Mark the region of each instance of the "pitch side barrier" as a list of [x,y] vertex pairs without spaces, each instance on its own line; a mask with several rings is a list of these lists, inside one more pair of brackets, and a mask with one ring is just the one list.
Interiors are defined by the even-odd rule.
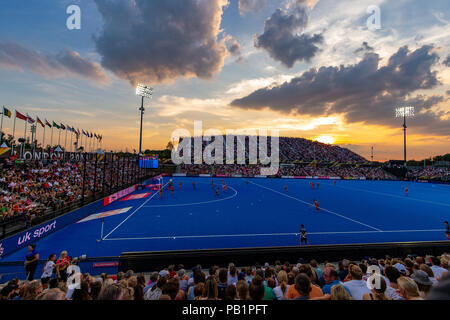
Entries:
[[24,247],[32,243],[34,243],[42,239],[52,233],[65,227],[66,226],[82,219],[111,203],[133,192],[137,189],[137,185],[132,186],[101,199],[93,202],[75,210],[58,217],[50,220],[7,238],[0,240],[0,259]]
[[359,261],[367,257],[384,258],[387,254],[391,257],[405,257],[409,255],[432,255],[437,256],[450,251],[450,241],[440,241],[436,242],[403,242],[368,244],[324,245],[316,245],[301,247],[274,247],[196,250],[170,251],[144,252],[123,252],[119,261],[119,271],[133,270],[135,272],[148,272],[154,270],[160,270],[170,265],[183,264],[187,270],[199,264],[206,267],[213,265],[226,266],[231,262],[238,266],[254,265],[258,263],[262,265],[267,262],[274,264],[278,259],[282,264],[286,261],[295,264],[302,258],[306,263],[313,259],[319,262],[332,261],[336,262],[344,259]]
[[[87,257],[87,258],[76,263],[79,266],[83,273],[88,273],[92,275],[99,275],[103,273],[112,274],[116,274],[117,272],[119,261],[119,257]],[[11,280],[11,279],[18,278],[22,280],[26,280],[26,273],[23,261],[5,261],[0,263],[0,284],[5,283]],[[37,269],[39,274],[39,270],[43,270],[42,269],[47,261],[45,260],[40,260]]]

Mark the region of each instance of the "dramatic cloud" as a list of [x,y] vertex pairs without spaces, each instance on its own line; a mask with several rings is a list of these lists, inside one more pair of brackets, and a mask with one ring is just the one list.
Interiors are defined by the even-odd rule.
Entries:
[[361,47],[356,50],[355,53],[364,52],[369,52],[374,50],[374,48],[370,46],[369,46],[367,42],[363,42]]
[[265,22],[264,33],[255,37],[255,47],[266,50],[273,59],[280,62],[288,68],[292,68],[296,62],[305,61],[309,62],[311,58],[315,56],[319,49],[317,45],[323,43],[323,36],[319,34],[310,35],[306,34],[298,34],[308,25],[307,6],[309,1],[303,0],[297,0],[290,3],[288,9],[278,9]]
[[304,114],[313,116],[339,114],[343,114],[348,122],[361,122],[397,126],[399,121],[394,118],[393,108],[397,106],[412,105],[416,107],[416,117],[412,120],[416,125],[435,133],[446,135],[450,135],[450,119],[446,120],[441,119],[446,113],[435,113],[429,109],[444,100],[443,96],[433,96],[429,97],[421,95],[411,96],[417,90],[435,88],[439,83],[436,72],[431,70],[432,66],[440,59],[432,50],[432,46],[424,46],[410,53],[407,47],[403,47],[390,57],[387,65],[380,67],[378,54],[371,52],[366,53],[364,58],[358,63],[354,65],[335,67],[322,67],[318,69],[311,69],[300,76],[280,85],[260,89],[243,98],[232,101],[232,106],[248,109],[260,109],[267,108],[286,113]]
[[121,1],[109,0],[94,0],[103,18],[103,29],[99,35],[94,38],[98,52],[102,57],[102,66],[114,72],[118,77],[128,80],[133,86],[139,82],[148,83],[160,83],[173,80],[179,77],[198,77],[204,79],[208,79],[221,70],[224,64],[224,60],[228,53],[223,39],[218,41],[223,10],[224,6],[228,5],[228,0],[125,0]]
[[81,76],[97,82],[104,83],[110,81],[101,66],[97,63],[84,59],[76,51],[63,50],[56,54],[43,55],[40,52],[28,49],[14,42],[0,42],[0,65],[10,69],[16,69],[22,71],[26,69],[46,77]]
[[258,12],[264,8],[266,4],[266,0],[239,0],[239,6],[240,14],[244,16],[245,12],[250,11],[257,13]]
[[230,54],[237,56],[239,56],[241,53],[241,46],[239,42],[233,37],[232,36],[228,36],[227,39],[227,48]]
[[443,61],[445,62],[443,62],[445,66],[446,65],[448,67],[450,67],[450,55],[446,58],[447,59]]

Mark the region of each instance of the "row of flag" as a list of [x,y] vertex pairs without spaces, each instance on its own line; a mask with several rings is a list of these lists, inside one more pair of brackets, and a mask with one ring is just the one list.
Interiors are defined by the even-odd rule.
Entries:
[[[74,133],[78,136],[82,134],[89,138],[95,138],[99,141],[102,141],[103,137],[99,134],[87,131],[76,129],[68,125],[61,124],[63,123],[58,124],[53,120],[51,124],[46,118],[45,123],[38,117],[35,119],[31,117],[27,114],[25,115],[15,110],[15,117],[22,120],[26,121],[30,124],[39,123],[43,128],[47,126],[51,128],[56,128],[60,130],[66,130]],[[12,118],[12,113],[8,108],[3,107],[3,115],[9,117],[7,118]]]

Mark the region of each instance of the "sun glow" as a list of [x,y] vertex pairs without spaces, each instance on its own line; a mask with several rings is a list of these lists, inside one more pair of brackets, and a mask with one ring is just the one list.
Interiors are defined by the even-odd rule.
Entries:
[[317,138],[316,137],[316,141],[327,144],[334,144],[336,140],[334,137],[326,135],[323,135],[321,136]]

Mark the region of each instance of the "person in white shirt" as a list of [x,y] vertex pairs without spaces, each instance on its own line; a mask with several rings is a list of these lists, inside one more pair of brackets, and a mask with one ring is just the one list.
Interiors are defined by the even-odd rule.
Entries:
[[352,265],[350,269],[349,270],[349,274],[348,276],[350,280],[344,283],[344,287],[349,291],[351,295],[354,300],[363,300],[363,297],[365,293],[370,294],[371,292],[367,285],[366,281],[362,280],[362,271],[360,267],[356,265]]
[[432,264],[431,269],[433,271],[435,279],[439,280],[443,275],[443,274],[448,272],[448,270],[440,266],[441,262],[437,257],[431,257],[430,259]]
[[48,259],[48,260],[43,268],[41,278],[41,282],[45,290],[47,288],[54,271],[55,262],[54,262],[56,259],[56,254],[51,254]]

